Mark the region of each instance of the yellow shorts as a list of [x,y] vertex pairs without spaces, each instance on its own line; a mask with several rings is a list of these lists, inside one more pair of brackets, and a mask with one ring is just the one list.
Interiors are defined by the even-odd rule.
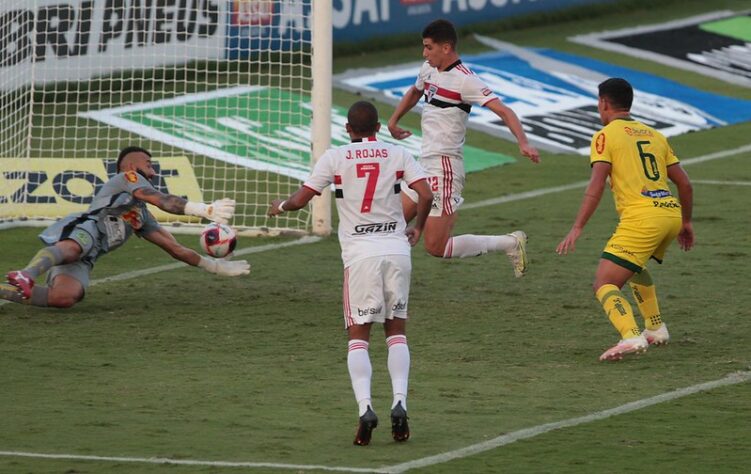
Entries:
[[620,221],[616,229],[603,250],[602,257],[637,273],[643,269],[650,257],[661,263],[668,247],[678,234],[681,228],[682,221],[680,217],[666,216],[646,216],[642,218],[632,218]]

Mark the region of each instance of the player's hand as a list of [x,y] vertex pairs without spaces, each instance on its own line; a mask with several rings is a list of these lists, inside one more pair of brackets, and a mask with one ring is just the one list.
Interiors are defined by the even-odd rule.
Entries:
[[389,131],[393,138],[400,140],[405,139],[412,135],[412,132],[407,130],[403,129],[397,125],[389,125],[388,127]]
[[419,241],[421,236],[422,230],[412,227],[410,227],[405,230],[405,234],[407,235],[408,241],[411,246],[415,246]]
[[216,274],[222,276],[237,276],[250,274],[250,264],[245,260],[233,260],[217,259],[210,257],[201,257],[201,260],[198,266],[204,269],[210,273]]
[[557,245],[556,252],[560,255],[564,255],[575,250],[575,243],[581,234],[582,229],[577,227],[572,227],[572,228],[565,238]]
[[234,214],[236,201],[229,198],[223,198],[215,201],[207,207],[206,215],[204,217],[212,221],[222,224],[227,224]]
[[279,209],[279,205],[283,202],[285,202],[281,199],[274,199],[271,203],[269,208],[266,214],[270,217],[276,216],[282,213],[284,211]]
[[683,224],[681,229],[677,237],[678,242],[680,246],[684,251],[688,251],[692,249],[694,245],[695,236],[693,231],[692,224],[689,222]]
[[528,144],[518,146],[522,155],[530,159],[534,163],[540,163],[540,158],[538,150],[535,147]]
[[221,224],[227,224],[234,214],[235,206],[235,200],[228,198],[224,198],[209,204],[188,201],[185,205],[184,214],[187,215],[202,217]]

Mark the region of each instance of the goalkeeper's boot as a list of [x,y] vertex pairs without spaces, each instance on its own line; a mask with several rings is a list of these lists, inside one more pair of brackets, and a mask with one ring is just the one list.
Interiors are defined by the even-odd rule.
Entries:
[[410,436],[407,413],[400,400],[391,411],[392,436],[395,441],[400,442],[408,440]]
[[622,359],[625,355],[632,354],[640,354],[646,352],[649,344],[643,334],[639,336],[620,340],[617,344],[606,351],[599,358],[600,361],[616,361]]
[[372,436],[372,430],[376,428],[378,424],[378,419],[376,415],[369,405],[366,412],[360,417],[356,434],[353,444],[355,445],[364,446],[369,444]]
[[528,259],[526,250],[527,236],[523,231],[519,230],[508,234],[516,240],[516,244],[513,250],[506,253],[513,266],[514,274],[516,278],[520,278],[524,276],[528,267]]
[[6,276],[8,283],[17,288],[22,298],[26,300],[30,298],[34,282],[33,278],[25,271],[11,271]]
[[663,323],[658,329],[653,330],[645,329],[642,333],[647,340],[650,345],[663,345],[669,343],[670,336],[666,324]]

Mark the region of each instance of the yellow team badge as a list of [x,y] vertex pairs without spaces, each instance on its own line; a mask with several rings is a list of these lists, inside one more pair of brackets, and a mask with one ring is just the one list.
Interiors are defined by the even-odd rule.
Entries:
[[138,181],[138,177],[135,171],[127,171],[124,176],[127,181],[131,183],[135,183]]

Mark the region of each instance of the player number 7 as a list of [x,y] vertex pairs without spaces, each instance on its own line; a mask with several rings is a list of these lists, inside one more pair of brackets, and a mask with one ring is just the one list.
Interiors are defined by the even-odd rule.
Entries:
[[369,213],[371,210],[373,198],[380,171],[379,163],[360,163],[356,165],[357,178],[367,178],[365,190],[361,207],[361,213]]

